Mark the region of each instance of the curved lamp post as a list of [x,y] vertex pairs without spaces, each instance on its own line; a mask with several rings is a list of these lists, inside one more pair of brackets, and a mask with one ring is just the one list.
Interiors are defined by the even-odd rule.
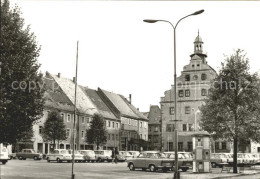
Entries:
[[175,131],[174,129],[175,135],[174,133],[175,141],[175,166],[174,179],[178,179],[180,178],[180,174],[178,170],[178,137],[177,120],[177,114],[176,116],[177,110],[177,103],[176,99],[177,93],[176,76],[176,29],[180,21],[190,16],[197,15],[198,15],[204,12],[204,10],[199,10],[182,18],[177,22],[175,26],[169,21],[165,20],[161,20],[147,19],[143,20],[144,22],[151,23],[161,22],[165,22],[169,23],[172,27],[174,32],[174,95],[174,112],[175,118],[174,116],[175,126]]

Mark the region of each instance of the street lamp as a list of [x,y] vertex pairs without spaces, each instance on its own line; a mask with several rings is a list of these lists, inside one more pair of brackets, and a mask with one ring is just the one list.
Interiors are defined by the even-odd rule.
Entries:
[[199,10],[182,18],[177,22],[175,26],[169,21],[165,20],[161,20],[147,19],[143,20],[144,22],[151,23],[161,22],[165,22],[169,23],[172,27],[174,31],[174,95],[174,113],[175,129],[174,133],[175,131],[174,137],[175,135],[175,166],[174,179],[178,179],[180,178],[180,174],[178,170],[178,137],[177,120],[177,114],[176,116],[177,110],[177,103],[176,99],[177,93],[176,76],[176,30],[177,26],[181,20],[182,20],[190,16],[197,15],[198,15],[204,12],[204,10]]

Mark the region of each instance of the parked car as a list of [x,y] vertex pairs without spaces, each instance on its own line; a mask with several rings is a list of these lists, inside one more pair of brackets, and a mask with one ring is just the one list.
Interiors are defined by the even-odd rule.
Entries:
[[228,163],[231,163],[231,155],[223,153],[212,153],[210,159],[212,168],[216,168],[217,167],[222,168],[223,166],[224,165]]
[[8,151],[6,147],[1,147],[1,144],[0,146],[0,163],[1,161],[4,166],[8,161],[9,159],[8,155]]
[[16,153],[18,159],[21,160],[27,160],[25,159],[30,158],[36,160],[41,160],[42,158],[42,154],[40,153],[35,152],[33,149],[22,149],[22,151],[17,153],[17,155]]
[[[79,152],[80,151],[74,150],[74,160],[76,162],[85,162],[85,158],[84,155]],[[68,150],[69,154],[73,155],[73,154],[73,150],[71,149]],[[73,158],[73,157],[72,155],[72,160]]]
[[[178,169],[180,169],[184,172],[186,172],[191,166],[192,168],[192,163],[193,161],[191,157],[190,159],[190,155],[187,153],[184,154],[184,152],[178,152]],[[174,162],[175,158],[175,152],[165,152],[163,153],[167,156],[166,157],[173,160],[174,163],[175,161]]]
[[112,160],[112,151],[110,150],[95,150],[94,153],[95,151],[95,156],[97,161],[100,162],[105,162],[103,161],[111,162]]
[[140,153],[139,151],[128,151],[133,157],[134,158],[138,157]]
[[133,158],[133,155],[129,153],[131,152],[126,151],[119,151],[119,154],[123,156],[125,159],[126,160]]
[[259,165],[260,163],[260,155],[257,153],[252,153],[249,155],[251,155],[254,161],[255,166],[256,165]]
[[120,151],[119,154],[117,156],[117,161],[120,162],[125,162],[126,160],[126,159],[122,153]]
[[173,165],[173,160],[166,158],[165,154],[157,152],[158,151],[147,151],[145,152],[141,152],[137,158],[134,158],[127,160],[127,167],[129,167],[129,169],[133,171],[134,170],[137,168],[139,168],[143,170],[143,171],[147,171],[145,170],[148,169],[152,172],[156,171],[157,170],[162,170],[163,172],[167,172],[167,171],[172,169]]
[[56,161],[60,163],[63,161],[67,161],[68,163],[71,162],[72,158],[71,154],[69,154],[68,150],[64,149],[55,149],[54,151],[49,154],[46,155],[47,162],[54,161]]
[[95,152],[92,150],[79,150],[79,151],[83,156],[84,154],[84,157],[85,161],[89,162],[93,162],[96,161]]

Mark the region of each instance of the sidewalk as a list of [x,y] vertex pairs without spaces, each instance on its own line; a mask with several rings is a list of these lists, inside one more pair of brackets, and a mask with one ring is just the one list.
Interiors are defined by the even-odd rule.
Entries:
[[233,172],[232,169],[229,173],[225,171],[221,172],[221,168],[215,168],[217,169],[212,169],[212,172],[210,173],[201,173],[183,172],[181,174],[181,179],[218,179],[231,178],[241,176],[248,176],[244,178],[249,178],[250,175],[254,175],[258,173],[260,173],[260,169],[259,168],[249,169],[245,169],[245,170],[241,172],[236,174],[232,173]]

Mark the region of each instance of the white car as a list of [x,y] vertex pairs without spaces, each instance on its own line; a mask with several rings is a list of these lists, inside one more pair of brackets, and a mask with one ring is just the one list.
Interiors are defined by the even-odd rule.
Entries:
[[137,158],[135,157],[139,156],[140,152],[138,151],[128,151],[132,156],[133,154],[133,158]]
[[8,151],[6,147],[1,147],[1,144],[0,147],[0,163],[1,161],[4,166],[8,161],[9,160]]
[[[86,162],[84,155],[79,152],[80,151],[74,150],[74,161],[77,162]],[[73,150],[71,149],[67,150],[69,151],[69,155],[70,153],[72,157]]]
[[119,154],[125,158],[125,160],[127,160],[133,158],[134,158],[132,154],[129,153],[131,152],[123,151],[119,151]]
[[72,158],[71,154],[69,154],[68,150],[64,149],[55,149],[55,150],[46,156],[47,162],[54,161],[56,161],[60,163],[63,161],[71,162]]

